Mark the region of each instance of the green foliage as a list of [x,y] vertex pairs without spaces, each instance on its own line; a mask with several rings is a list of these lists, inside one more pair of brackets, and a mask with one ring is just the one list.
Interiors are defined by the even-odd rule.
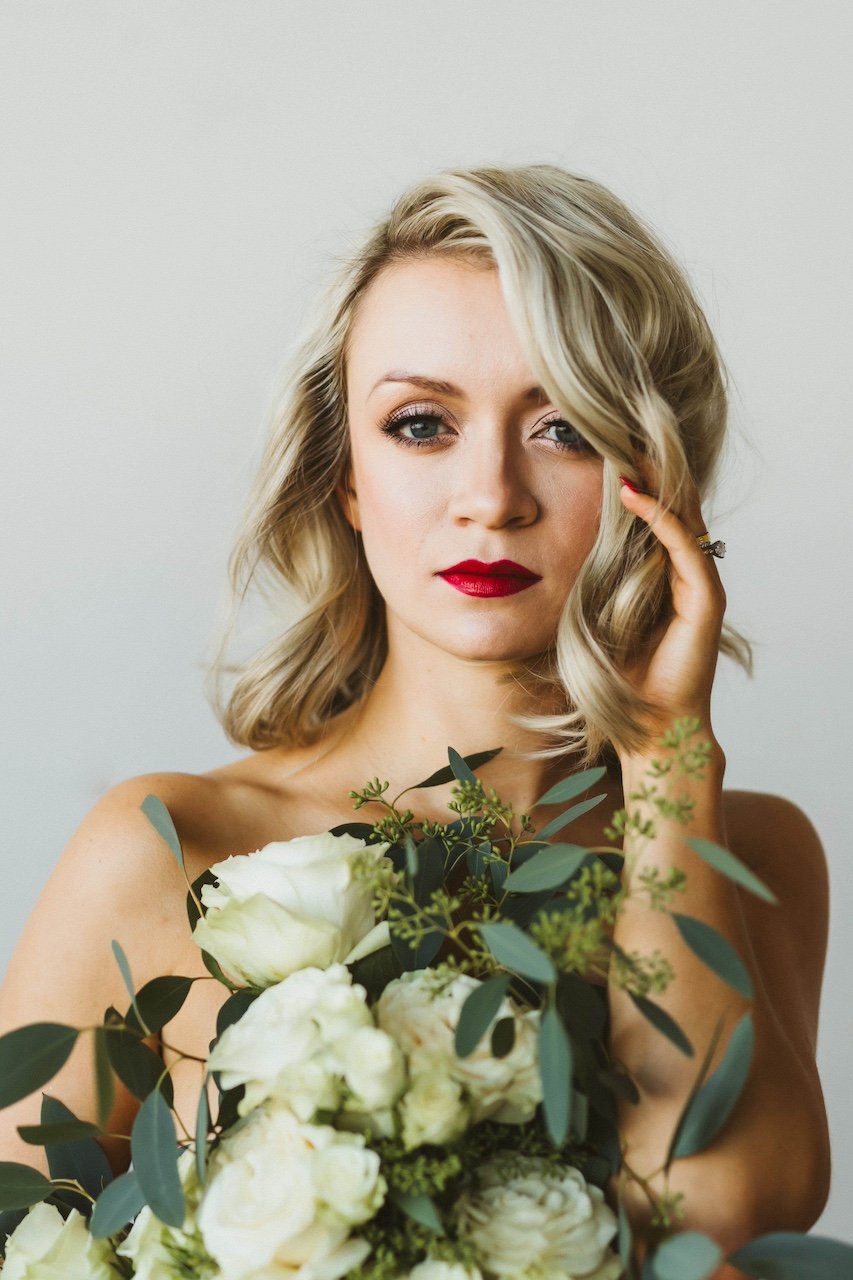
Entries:
[[691,1099],[679,1121],[672,1147],[672,1159],[684,1158],[707,1148],[723,1129],[746,1084],[754,1052],[754,1027],[751,1013],[746,1011],[733,1030],[725,1055],[716,1071]]
[[543,1093],[543,1108],[547,1130],[555,1147],[561,1147],[565,1141],[568,1133],[571,1116],[572,1084],[572,1054],[570,1041],[556,1008],[551,1004],[542,1014],[539,1031],[539,1064]]
[[787,1232],[779,1232],[766,1235],[749,1242],[728,1256],[727,1260],[746,1274],[759,1280],[842,1280],[853,1275],[853,1245],[825,1237]]
[[51,1182],[41,1174],[27,1165],[14,1162],[0,1162],[0,1211],[25,1209],[47,1199],[54,1192]]
[[116,1234],[135,1218],[145,1203],[145,1197],[135,1171],[130,1170],[113,1180],[103,1191],[96,1201],[90,1223],[90,1229],[93,1236],[98,1239],[103,1239]]
[[135,1119],[131,1136],[131,1152],[133,1167],[146,1202],[157,1217],[168,1226],[181,1227],[185,1216],[185,1199],[177,1168],[178,1151],[176,1131],[172,1115],[161,1093],[155,1090],[144,1101]]
[[706,1280],[718,1267],[722,1259],[722,1250],[711,1238],[699,1232],[689,1231],[673,1236],[660,1245],[654,1254],[652,1262],[652,1273],[656,1280]]
[[79,1034],[76,1028],[57,1023],[35,1023],[13,1030],[0,1038],[0,1108],[5,1108],[30,1095],[53,1078],[65,1063],[70,1055]]
[[470,993],[462,1006],[455,1034],[455,1049],[458,1056],[463,1059],[473,1053],[485,1034],[506,995],[510,979],[508,974],[502,974],[489,979]]

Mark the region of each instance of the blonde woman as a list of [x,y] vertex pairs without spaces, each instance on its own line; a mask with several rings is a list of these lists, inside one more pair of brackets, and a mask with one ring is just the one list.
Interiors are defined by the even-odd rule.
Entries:
[[[641,783],[662,732],[679,716],[698,716],[712,745],[712,766],[686,784],[694,807],[687,832],[727,846],[759,874],[780,900],[775,908],[743,892],[699,861],[670,823],[639,851],[633,869],[683,867],[689,877],[682,908],[723,932],[747,961],[755,983],[756,1050],[749,1084],[714,1147],[673,1166],[673,1187],[686,1193],[686,1225],[713,1234],[727,1251],[764,1231],[807,1229],[823,1210],[829,1179],[828,1136],[814,1053],[828,918],[825,857],[810,821],[794,804],[778,796],[724,790],[725,755],[710,719],[711,694],[718,652],[750,667],[749,644],[724,622],[723,549],[702,512],[727,431],[725,373],[713,336],[682,271],[648,228],[603,186],[550,165],[445,171],[414,184],[339,268],[293,358],[231,565],[235,615],[250,585],[262,586],[283,619],[295,593],[304,608],[238,674],[226,695],[228,626],[213,668],[213,696],[226,732],[248,754],[204,775],[150,773],[108,790],[75,833],[24,932],[1,993],[0,1031],[39,1019],[90,1024],[125,997],[109,941],[120,936],[138,985],[159,974],[202,972],[185,920],[183,880],[138,806],[152,790],[167,803],[183,841],[191,877],[225,857],[354,819],[348,791],[374,776],[390,779],[392,795],[444,763],[448,743],[464,754],[502,745],[480,776],[523,813],[556,780],[589,761],[608,761],[607,803],[577,821],[572,840],[598,844],[609,814]],[[611,1048],[636,1079],[643,1101],[621,1115],[626,1158],[640,1175],[657,1170],[696,1070],[613,988]],[[663,915],[629,906],[615,928],[624,949],[663,953],[679,975],[661,1000],[696,1045],[708,1045],[719,1016],[726,1018],[714,1065],[746,1003],[696,960]],[[170,1043],[205,1056],[221,987],[200,982],[157,1048],[170,1061]],[[90,1063],[79,1047],[51,1087],[78,1116],[93,1112]],[[35,1119],[35,1101],[0,1112],[0,1159],[34,1160],[14,1126]],[[449,787],[413,792],[410,803],[420,818],[446,819]],[[191,1108],[198,1068],[186,1061],[175,1069],[176,1110]],[[121,1093],[111,1129],[129,1133],[135,1103]],[[127,1163],[126,1147],[105,1142],[116,1168]],[[631,1212],[641,1224],[647,1203],[635,1188]]]

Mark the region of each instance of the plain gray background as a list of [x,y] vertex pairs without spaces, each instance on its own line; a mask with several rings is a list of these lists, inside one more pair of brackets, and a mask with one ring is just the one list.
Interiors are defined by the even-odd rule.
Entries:
[[850,132],[848,5],[844,3],[536,2],[434,0],[430,3],[165,0],[52,3],[6,0],[0,6],[0,140],[2,307],[3,827],[0,969],[4,969],[21,924],[69,835],[106,787],[149,770],[203,771],[236,757],[204,700],[201,686],[234,527],[257,458],[274,376],[330,263],[409,181],[435,168],[494,162],[554,162],[605,182],[654,225],[688,268],[733,374],[733,450],[707,524],[730,548],[722,567],[732,621],[757,642],[755,680],[721,660],[713,721],[728,758],[727,786],[786,794],[810,814],[826,846],[832,882],[832,924],[819,1050],[834,1141],[834,1191],[817,1231],[851,1240],[853,1113],[848,1084],[853,1057],[850,823],[844,816],[850,760],[849,600],[851,185],[842,147]]

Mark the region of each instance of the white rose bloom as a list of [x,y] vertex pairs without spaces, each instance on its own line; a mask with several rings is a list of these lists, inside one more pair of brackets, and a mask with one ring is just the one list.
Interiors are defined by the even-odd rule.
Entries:
[[335,1111],[341,1104],[345,1083],[353,1096],[346,1105],[363,1111],[390,1106],[404,1087],[405,1067],[400,1050],[390,1036],[375,1027],[363,987],[353,983],[350,972],[344,964],[333,964],[327,969],[309,968],[300,970],[260,994],[239,1021],[225,1030],[210,1055],[209,1066],[220,1074],[225,1089],[244,1084],[247,1090],[239,1108],[241,1116],[271,1098],[287,1104],[301,1120],[310,1121],[319,1109]]
[[464,1133],[469,1124],[470,1108],[465,1101],[461,1084],[447,1075],[443,1061],[432,1070],[424,1070],[415,1076],[402,1101],[401,1108],[403,1142],[408,1151],[426,1143],[439,1144],[453,1142]]
[[482,1280],[481,1272],[475,1267],[469,1268],[460,1263],[452,1263],[435,1259],[428,1259],[416,1265],[410,1272],[407,1280]]
[[366,1110],[371,1112],[385,1110],[395,1102],[405,1086],[406,1076],[405,1062],[400,1048],[389,1034],[371,1024],[345,1033],[334,1041],[331,1052],[353,1097],[346,1101],[347,1109],[359,1111]]
[[[443,1062],[445,1073],[465,1087],[470,1102],[472,1123],[489,1118],[505,1123],[523,1123],[531,1119],[542,1096],[538,1065],[538,1042],[539,1010],[524,1010],[507,995],[475,1051],[464,1059],[455,1054],[454,1039],[461,1009],[469,994],[480,985],[479,980],[469,975],[455,973],[439,967],[407,973],[389,983],[380,997],[375,1010],[378,1024],[394,1036],[409,1060],[412,1076],[418,1075],[430,1063]],[[511,1015],[515,1021],[515,1039],[512,1051],[502,1059],[492,1056],[490,1040],[491,1028],[498,1019]]]
[[619,1258],[609,1248],[617,1229],[616,1219],[599,1188],[588,1184],[579,1170],[568,1166],[556,1166],[538,1158],[512,1155],[510,1163],[498,1157],[478,1171],[478,1190],[462,1193],[454,1213],[460,1236],[474,1244],[484,1276],[506,1280],[533,1277],[537,1280],[615,1280],[623,1274]]
[[314,1160],[314,1177],[322,1207],[321,1214],[324,1219],[349,1226],[360,1224],[374,1217],[384,1201],[387,1185],[380,1172],[380,1158],[377,1152],[366,1146],[361,1135],[340,1133],[330,1129],[329,1134],[334,1133],[334,1140],[316,1152]]
[[[364,1260],[371,1248],[366,1241],[349,1236],[347,1225],[331,1219],[319,1179],[320,1155],[341,1138],[333,1128],[303,1124],[287,1108],[257,1108],[225,1138],[211,1159],[207,1182],[196,1218],[206,1249],[219,1265],[223,1280],[284,1280],[301,1272],[300,1280],[336,1280]],[[372,1180],[369,1161],[351,1163],[349,1185],[342,1162],[338,1164],[336,1192],[353,1211],[384,1197],[377,1161]],[[342,1141],[359,1142],[357,1135],[349,1135]]]
[[118,1247],[117,1253],[132,1260],[136,1280],[173,1280],[176,1274],[174,1261],[166,1246],[166,1238],[192,1255],[197,1251],[197,1243],[189,1237],[194,1228],[192,1207],[197,1198],[198,1190],[194,1152],[186,1149],[178,1158],[177,1167],[186,1198],[187,1213],[181,1229],[167,1227],[155,1216],[147,1205],[140,1211],[127,1237]]
[[32,1207],[19,1225],[7,1238],[5,1263],[2,1268],[3,1280],[115,1280],[116,1273],[109,1262],[115,1257],[108,1241],[95,1240],[90,1234],[85,1220],[79,1212],[73,1209],[65,1221],[56,1207],[41,1203]]
[[227,972],[250,985],[267,987],[308,966],[324,968],[337,961],[350,962],[387,944],[389,935],[387,921],[376,924],[369,887],[352,876],[352,861],[357,855],[383,859],[387,844],[368,844],[351,836],[324,833],[272,843],[251,854],[230,857],[212,867],[219,884],[203,886],[200,897],[208,912],[196,925],[192,936],[198,945],[212,955]]

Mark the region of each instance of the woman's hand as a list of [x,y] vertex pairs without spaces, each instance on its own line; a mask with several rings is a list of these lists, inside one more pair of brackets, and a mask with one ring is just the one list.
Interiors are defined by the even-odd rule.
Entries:
[[[621,477],[621,499],[627,510],[647,522],[668,554],[673,614],[656,632],[642,657],[628,666],[624,673],[639,695],[658,706],[654,721],[643,726],[648,736],[648,752],[652,751],[656,741],[672,724],[675,719],[686,716],[698,716],[707,735],[711,737],[710,722],[711,695],[726,600],[715,557],[700,550],[697,537],[708,530],[702,516],[698,491],[692,481],[686,520],[660,507],[652,493],[639,492]],[[643,750],[631,754],[648,754]]]

